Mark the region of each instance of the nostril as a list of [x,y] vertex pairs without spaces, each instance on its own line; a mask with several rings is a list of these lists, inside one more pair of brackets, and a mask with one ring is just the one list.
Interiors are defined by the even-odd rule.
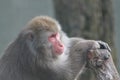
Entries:
[[63,47],[63,45],[61,44],[58,45],[61,47]]

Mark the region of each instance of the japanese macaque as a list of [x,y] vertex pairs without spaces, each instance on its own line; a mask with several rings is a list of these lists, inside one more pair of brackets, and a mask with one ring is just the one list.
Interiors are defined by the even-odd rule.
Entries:
[[[99,44],[99,41],[89,40],[85,40],[78,38],[70,38],[65,35],[57,21],[49,17],[45,16],[38,16],[29,21],[25,28],[21,31],[16,39],[8,46],[0,60],[0,80],[73,80],[81,69],[82,71],[85,66],[86,60],[86,56],[89,50],[91,49],[102,48],[106,49],[108,48],[104,42]],[[79,47],[76,47],[76,43],[78,45],[79,43]],[[101,45],[100,44],[103,44],[101,48]]]

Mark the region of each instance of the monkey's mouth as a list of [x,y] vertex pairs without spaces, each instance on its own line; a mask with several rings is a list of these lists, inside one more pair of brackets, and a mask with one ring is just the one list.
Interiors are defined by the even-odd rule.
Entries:
[[63,46],[61,47],[62,46],[58,46],[53,48],[53,52],[58,55],[61,55],[64,51],[64,47]]

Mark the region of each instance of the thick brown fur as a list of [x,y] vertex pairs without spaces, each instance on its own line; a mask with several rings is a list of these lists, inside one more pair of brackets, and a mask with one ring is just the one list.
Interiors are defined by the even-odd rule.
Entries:
[[58,27],[55,26],[59,26],[59,23],[55,20],[47,16],[38,16],[34,18],[28,23],[29,28],[30,28],[35,31],[38,30],[42,30],[55,31],[57,32],[58,31]]

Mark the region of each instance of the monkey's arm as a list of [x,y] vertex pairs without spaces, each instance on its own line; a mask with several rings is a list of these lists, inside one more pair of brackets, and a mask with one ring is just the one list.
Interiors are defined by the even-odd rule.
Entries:
[[93,40],[82,40],[80,39],[79,41],[79,38],[75,39],[76,38],[72,39],[74,43],[71,45],[73,45],[70,50],[70,55],[72,60],[71,61],[72,63],[70,64],[74,64],[72,66],[72,70],[77,70],[73,72],[76,72],[75,79],[76,80],[77,80],[80,75],[86,70],[87,58],[87,57],[89,50],[94,49],[99,49],[100,47],[99,43],[97,41]]
[[[77,80],[77,79],[81,74],[83,70],[84,72],[83,68],[84,70],[87,64],[88,67],[88,65],[92,65],[90,67],[92,68],[89,69],[93,68],[93,72],[94,70],[95,72],[96,73],[98,77],[97,78],[99,77],[105,77],[105,75],[103,76],[102,75],[101,73],[104,73],[101,71],[104,71],[102,67],[102,70],[101,68],[96,70],[96,68],[94,67],[91,67],[92,66],[96,66],[98,67],[102,65],[103,65],[104,62],[102,61],[105,61],[109,58],[111,49],[109,47],[107,43],[100,41],[89,40],[85,40],[77,38],[78,39],[73,38],[75,39],[72,39],[75,45],[71,47],[73,48],[70,49],[70,54],[75,57],[72,58],[74,58],[73,60],[73,64],[75,63],[74,61],[78,61],[81,63],[79,64],[80,63],[75,64],[79,66],[79,70],[80,70],[75,79],[76,80]],[[100,62],[101,61],[95,62],[97,61],[92,58],[94,57],[95,59],[99,58],[104,59]],[[112,67],[114,64],[110,67],[114,68],[113,69],[114,72],[116,73],[118,72],[116,70],[115,67]],[[106,70],[110,70],[111,69],[107,69],[107,67],[103,68]],[[109,66],[113,63],[111,60]],[[103,79],[102,80],[107,80],[105,79],[107,78],[105,78]],[[101,78],[100,78],[97,80],[101,80],[101,79]],[[109,72],[107,75],[109,76]],[[113,73],[114,75],[112,76],[115,76],[115,74]],[[111,79],[107,79],[108,80],[109,80]],[[106,63],[105,65],[107,65]]]

